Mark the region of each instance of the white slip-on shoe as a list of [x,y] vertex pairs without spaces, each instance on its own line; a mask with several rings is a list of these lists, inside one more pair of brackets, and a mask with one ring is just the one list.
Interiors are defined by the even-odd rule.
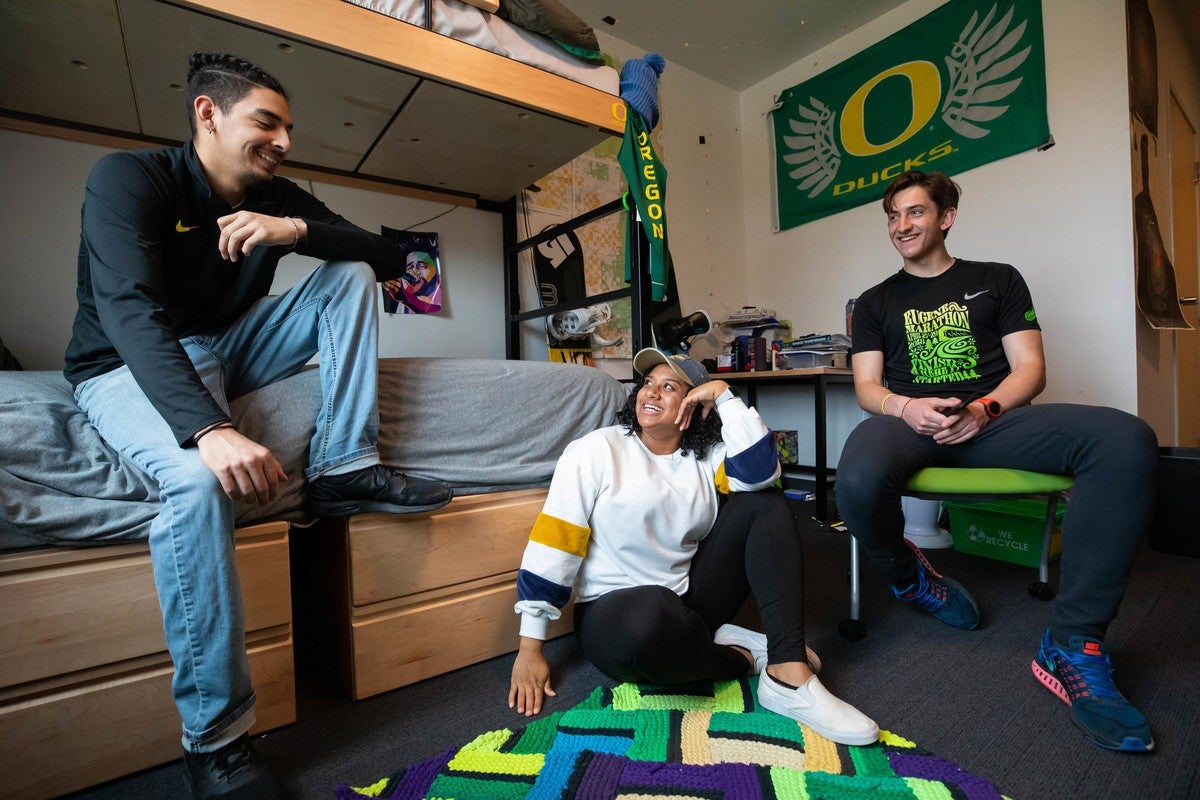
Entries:
[[800,688],[793,689],[779,683],[764,670],[760,676],[757,694],[762,707],[805,724],[822,736],[834,742],[850,745],[869,745],[878,741],[880,731],[876,723],[849,704],[835,697],[823,686],[815,675]]
[[[755,665],[753,674],[760,674],[765,671],[768,657],[767,635],[731,624],[724,624],[714,632],[714,643],[730,646],[736,646],[749,651],[754,659]],[[820,673],[821,663],[819,658],[811,648],[806,647],[806,656],[810,669],[815,673]]]

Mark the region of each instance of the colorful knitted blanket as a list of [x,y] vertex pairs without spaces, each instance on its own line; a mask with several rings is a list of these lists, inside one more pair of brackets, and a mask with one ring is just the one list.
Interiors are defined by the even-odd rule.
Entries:
[[801,724],[760,708],[756,700],[756,677],[712,685],[663,688],[625,684],[609,689],[600,687],[573,709],[552,713],[521,728],[487,732],[467,743],[401,769],[371,785],[358,788],[342,785],[336,791],[337,799],[384,798],[391,800],[815,800],[1000,800],[1004,797],[992,784],[886,730],[879,743],[864,747],[837,745]]

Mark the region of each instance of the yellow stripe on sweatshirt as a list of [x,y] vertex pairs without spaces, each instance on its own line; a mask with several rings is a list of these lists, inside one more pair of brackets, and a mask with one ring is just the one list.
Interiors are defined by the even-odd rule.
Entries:
[[583,558],[586,554],[590,533],[589,528],[572,524],[543,512],[539,514],[530,534],[530,540],[567,553]]
[[723,461],[719,466],[714,476],[714,481],[717,491],[724,496],[730,494],[730,488],[729,479],[726,473]]

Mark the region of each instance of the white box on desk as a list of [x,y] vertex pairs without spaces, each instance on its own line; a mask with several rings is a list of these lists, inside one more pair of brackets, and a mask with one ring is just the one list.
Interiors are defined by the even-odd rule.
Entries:
[[783,353],[787,361],[787,368],[795,369],[800,368],[825,367],[833,367],[846,368],[848,359],[847,353],[839,352],[792,351]]

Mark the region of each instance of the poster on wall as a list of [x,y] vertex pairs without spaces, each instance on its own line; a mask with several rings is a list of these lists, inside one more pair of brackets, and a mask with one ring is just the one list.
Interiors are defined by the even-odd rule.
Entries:
[[1157,39],[1154,20],[1146,0],[1128,0],[1127,5],[1131,137],[1133,148],[1131,163],[1134,167],[1134,220],[1137,307],[1152,328],[1164,330],[1193,330],[1180,305],[1175,269],[1164,239],[1152,193],[1152,178],[1163,169],[1157,164],[1159,120],[1158,89],[1159,85]]
[[[573,231],[570,237],[559,237],[518,255],[523,270],[532,276],[536,302],[543,307],[557,304],[558,291],[599,294],[624,288],[624,237],[623,214],[607,215]],[[611,137],[539,181],[536,190],[520,194],[518,236],[525,239],[621,196],[625,188],[617,158],[620,139]],[[565,349],[548,326],[546,331],[550,359],[589,364],[593,355],[600,358],[631,358],[630,342],[631,316],[629,301],[624,299],[581,310],[574,327],[592,332],[569,340]],[[563,277],[547,280],[547,270],[553,271],[563,266]],[[524,296],[521,308],[532,307],[532,297]],[[582,270],[582,285],[577,285]]]
[[436,313],[442,309],[442,286],[438,239],[438,233],[403,231],[383,226],[381,230],[383,236],[399,245],[405,256],[405,272],[398,278],[381,284],[385,314],[421,314]]
[[1006,156],[1052,144],[1046,109],[1045,54],[1040,0],[954,0],[842,63],[783,92],[771,114],[774,131],[778,227],[782,230],[880,199],[890,181],[910,169],[939,170],[954,175]]

